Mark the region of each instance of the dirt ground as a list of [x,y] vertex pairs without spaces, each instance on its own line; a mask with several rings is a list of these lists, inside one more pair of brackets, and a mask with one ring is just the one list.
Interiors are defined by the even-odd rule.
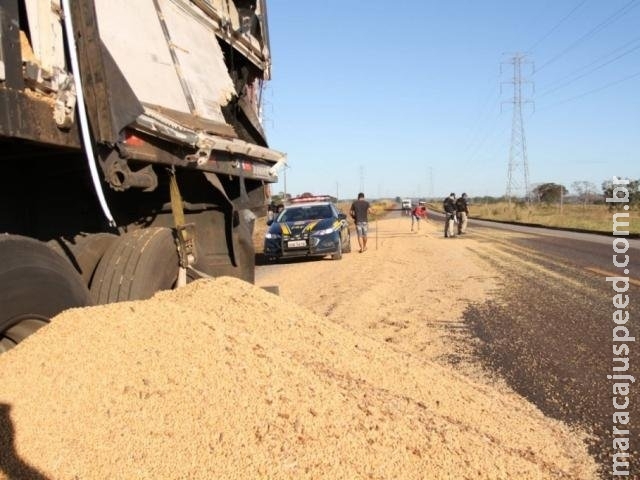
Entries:
[[[285,260],[286,271],[280,265],[257,272],[256,281],[257,286],[278,285],[281,297],[308,308],[317,314],[358,332],[387,343],[397,350],[414,353],[427,360],[447,359],[456,362],[466,358],[469,352],[468,338],[457,343],[452,340],[463,334],[462,312],[470,303],[483,301],[491,292],[499,287],[499,274],[480,261],[469,251],[468,247],[478,248],[478,242],[464,237],[444,239],[440,222],[432,220],[421,222],[420,231],[412,232],[409,217],[395,217],[370,223],[368,250],[360,255],[356,235],[352,228],[352,253],[343,255],[343,259],[338,262],[328,260]],[[460,368],[475,369],[473,364],[465,362]],[[256,249],[261,247],[256,240]]]
[[[162,292],[150,300],[71,310],[0,358],[0,479],[159,479],[261,478],[394,479],[596,479],[596,465],[587,452],[584,435],[550,418],[475,365],[469,354],[472,344],[462,322],[462,312],[500,287],[500,276],[470,251],[483,246],[471,237],[441,239],[440,223],[423,223],[420,232],[411,234],[407,218],[388,218],[372,223],[368,251],[359,253],[353,237],[353,252],[338,260],[292,261],[259,269],[255,286],[230,278],[197,281],[177,291]],[[258,287],[279,285],[279,297]]]

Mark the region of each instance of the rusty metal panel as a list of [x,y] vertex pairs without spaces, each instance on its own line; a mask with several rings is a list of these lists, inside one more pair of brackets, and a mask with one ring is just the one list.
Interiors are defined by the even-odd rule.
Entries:
[[22,61],[20,45],[18,2],[17,0],[3,0],[0,3],[0,58],[2,74],[2,78],[5,87],[10,88],[20,89],[24,87],[24,83],[22,75]]
[[0,89],[0,136],[12,137],[66,147],[80,148],[81,146],[76,124],[72,125],[70,130],[60,130],[53,120],[52,108],[51,103],[16,90]]

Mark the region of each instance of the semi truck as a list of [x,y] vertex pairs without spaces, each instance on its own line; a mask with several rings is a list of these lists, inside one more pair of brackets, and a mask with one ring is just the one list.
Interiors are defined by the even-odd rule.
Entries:
[[266,211],[270,185],[278,180],[278,172],[286,163],[286,155],[268,146],[262,120],[263,92],[272,70],[265,0],[1,0],[0,15],[0,352],[10,349],[51,320],[57,313],[69,308],[148,298],[158,291],[175,288],[202,277],[229,275],[253,282],[255,261],[252,237],[253,219]]
[[401,201],[401,206],[403,214],[404,215],[409,215],[411,211],[412,207],[412,200],[408,198],[402,198]]

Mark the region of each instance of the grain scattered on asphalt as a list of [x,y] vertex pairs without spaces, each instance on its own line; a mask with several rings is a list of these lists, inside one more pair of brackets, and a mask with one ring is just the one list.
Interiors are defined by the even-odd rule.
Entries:
[[[0,358],[0,426],[3,440],[0,452],[0,479],[186,479],[241,478],[517,479],[595,478],[596,466],[586,450],[584,435],[550,419],[522,397],[461,372],[410,346],[410,335],[399,335],[396,342],[385,341],[384,328],[399,330],[391,324],[368,330],[365,318],[350,321],[340,304],[334,309],[335,319],[236,279],[225,277],[212,280],[200,280],[178,290],[160,293],[149,300],[70,310]],[[385,261],[380,249],[390,248],[388,257],[404,272],[413,272],[391,232],[386,240],[364,254],[352,253],[350,262],[372,262],[362,272]],[[437,261],[449,248],[437,236],[433,235],[408,241],[408,259],[417,252],[431,251]],[[459,312],[456,306],[450,316],[455,321]],[[399,273],[388,265],[392,279]],[[433,283],[434,296],[439,284]]]

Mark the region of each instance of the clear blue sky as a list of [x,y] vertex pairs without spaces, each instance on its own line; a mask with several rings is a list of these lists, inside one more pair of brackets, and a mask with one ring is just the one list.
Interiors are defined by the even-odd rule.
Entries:
[[[429,196],[443,197],[450,192],[499,196],[505,194],[511,141],[513,81],[512,53],[527,53],[527,62],[522,64],[522,98],[531,102],[522,105],[530,183],[557,182],[569,188],[574,181],[590,181],[598,187],[613,175],[640,178],[640,0],[541,0],[537,1],[477,0],[423,1],[272,0],[267,3],[273,64],[272,77],[265,91],[265,126],[271,147],[287,153],[286,192],[294,195],[305,192],[337,194],[342,198],[353,198],[362,187],[368,197]],[[285,190],[282,172],[273,192]],[[522,170],[517,170],[515,182],[524,184]]]

